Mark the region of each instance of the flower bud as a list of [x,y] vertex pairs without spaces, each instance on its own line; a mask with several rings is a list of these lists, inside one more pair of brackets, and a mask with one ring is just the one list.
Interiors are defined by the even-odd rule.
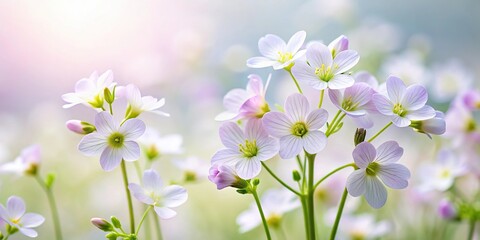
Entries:
[[111,232],[109,233],[104,237],[110,240],[116,240],[118,236],[119,235],[115,232]]
[[258,186],[260,183],[260,179],[256,178],[255,179],[254,178],[252,182],[253,186]]
[[114,229],[111,223],[110,223],[106,220],[102,218],[92,218],[91,221],[92,224],[101,230],[106,232],[113,231]]
[[349,41],[347,37],[343,35],[341,35],[330,43],[328,47],[329,47],[332,53],[332,57],[335,57],[338,53],[343,51],[348,50],[349,45]]
[[110,104],[112,104],[114,102],[115,96],[114,97],[115,92],[115,88],[114,87],[113,94],[112,93],[109,88],[105,88],[104,91],[104,97],[106,102]]
[[76,133],[84,135],[84,134],[88,134],[92,132],[96,131],[96,130],[95,126],[87,122],[85,122],[78,120],[70,120],[66,122],[66,125],[69,130]]
[[224,165],[217,165],[215,164],[210,168],[209,173],[209,177],[208,175],[209,180],[217,185],[217,189],[220,190],[228,186],[241,189],[245,188],[249,185],[248,184],[245,180],[240,178],[230,166]]
[[442,200],[441,200],[438,206],[438,213],[440,216],[441,217],[445,219],[452,219],[456,217],[457,215],[457,210],[456,210],[454,205],[449,200],[445,199],[444,199]]
[[301,176],[299,172],[296,170],[295,169],[292,173],[293,180],[296,182],[300,181],[301,180]]
[[357,128],[354,136],[354,142],[355,146],[356,146],[361,143],[365,141],[366,134],[366,130],[363,128]]

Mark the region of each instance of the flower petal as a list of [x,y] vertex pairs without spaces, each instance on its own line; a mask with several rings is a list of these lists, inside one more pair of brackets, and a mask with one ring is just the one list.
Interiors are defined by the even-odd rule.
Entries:
[[125,161],[134,161],[139,159],[140,157],[140,149],[139,144],[133,141],[125,141],[122,150],[122,156]]
[[364,115],[362,116],[358,116],[350,118],[355,122],[355,123],[357,126],[363,128],[368,129],[372,127],[373,127],[374,123],[370,116],[368,115]]
[[408,119],[413,120],[425,120],[429,119],[434,118],[436,114],[434,109],[431,107],[427,105],[425,105],[419,109],[412,111],[408,112],[406,116]]
[[394,106],[392,102],[387,98],[381,94],[374,94],[372,98],[372,100],[376,108],[381,114],[389,116],[393,115],[393,110]]
[[176,216],[177,214],[176,212],[169,208],[165,207],[154,207],[154,209],[158,216],[162,219],[170,219]]
[[356,65],[359,61],[360,57],[358,53],[356,51],[352,50],[346,50],[339,52],[333,60],[334,72],[335,74],[342,73],[343,73],[349,70]]
[[315,69],[313,68],[305,62],[303,61],[297,61],[291,70],[294,77],[300,82],[310,86],[315,89],[320,90],[326,89],[328,85],[327,83],[319,79],[317,75],[315,75]]
[[305,135],[303,136],[304,144],[304,150],[310,154],[315,154],[323,150],[325,147],[327,143],[327,138],[323,132],[317,131],[310,131]]
[[144,189],[139,185],[135,183],[130,183],[128,186],[129,189],[133,196],[139,201],[149,205],[152,205],[154,202],[151,197],[147,196]]
[[139,119],[133,118],[135,119],[130,119],[124,122],[120,127],[118,131],[123,134],[124,134],[125,140],[132,140],[136,139],[144,134],[146,127],[143,121]]
[[376,159],[375,161],[379,163],[393,163],[399,160],[400,158],[403,154],[403,148],[400,147],[397,142],[393,141],[387,141],[379,146],[377,149],[377,154]]
[[344,98],[347,99],[351,99],[352,103],[358,106],[362,106],[368,103],[372,98],[373,92],[372,88],[365,83],[355,83],[354,85],[346,89],[344,94]]
[[377,152],[375,148],[371,143],[367,142],[363,142],[359,144],[358,144],[354,150],[353,151],[352,155],[354,159],[355,164],[360,168],[367,168],[367,167],[375,158],[377,154]]
[[221,164],[233,165],[234,164],[238,161],[240,154],[237,146],[237,150],[228,149],[224,149],[217,151],[214,155],[211,160],[211,163],[212,165],[216,163]]
[[389,76],[386,81],[386,85],[389,98],[393,103],[400,103],[403,98],[406,91],[406,87],[404,83],[400,78],[393,76]]
[[380,170],[378,173],[378,177],[389,187],[395,189],[403,189],[407,187],[409,182],[406,180],[410,178],[410,172],[404,165],[394,163],[392,164],[381,165]]
[[243,132],[238,125],[232,122],[225,122],[227,123],[223,123],[219,130],[219,134],[222,142],[227,148],[236,149],[238,149],[239,144],[244,144],[245,140],[245,137]]
[[149,169],[144,171],[143,178],[143,183],[144,189],[148,192],[152,192],[156,194],[156,195],[160,195],[162,190],[163,182],[158,173],[153,169]]
[[346,184],[346,187],[350,195],[354,197],[357,197],[365,193],[366,180],[365,171],[364,169],[360,169],[356,170],[348,176]]
[[286,46],[286,52],[295,53],[301,48],[305,40],[306,36],[306,32],[304,31],[298,31],[290,38]]
[[247,60],[247,67],[254,68],[261,68],[273,66],[277,62],[264,57],[252,57]]
[[28,237],[34,238],[38,236],[38,233],[33,229],[22,227],[20,227],[19,230],[22,234]]
[[118,127],[112,116],[107,112],[103,111],[98,113],[97,113],[95,117],[95,126],[97,130],[98,133],[102,135],[108,135],[113,132],[117,131]]
[[170,185],[172,186],[167,186],[163,191],[163,202],[164,206],[169,207],[175,207],[179,206],[187,201],[188,195],[187,190],[183,187],[176,185]]
[[253,95],[258,95],[263,96],[264,94],[263,83],[261,77],[255,74],[250,74],[248,77],[249,81],[248,81],[246,89],[247,89],[247,92]]
[[304,95],[297,93],[295,93],[287,97],[285,104],[285,112],[286,114],[292,122],[297,122],[301,121],[301,122],[305,121],[306,117],[309,112],[310,108],[309,103],[307,99]]
[[93,156],[98,155],[104,151],[104,150],[107,146],[107,141],[106,137],[94,132],[87,135],[82,138],[78,146],[79,151],[88,156]]
[[238,161],[235,166],[235,169],[239,177],[243,179],[251,179],[255,177],[260,173],[261,169],[261,162],[253,158],[243,158]]
[[21,222],[22,227],[29,228],[37,227],[41,225],[45,220],[45,218],[39,214],[33,213],[27,213],[22,217]]
[[393,124],[399,127],[406,127],[410,125],[411,123],[411,122],[408,118],[404,117],[401,117],[397,115],[393,115],[392,120]]
[[333,89],[343,89],[347,88],[351,86],[355,83],[355,81],[352,76],[351,76],[347,74],[337,74],[339,75],[335,75],[328,83],[328,88]]
[[426,103],[428,99],[428,94],[426,90],[423,86],[419,85],[412,85],[408,87],[407,87],[401,103],[404,108],[410,110],[415,110],[420,108],[424,106]]
[[322,67],[323,64],[326,68],[331,66],[333,61],[332,54],[329,48],[323,44],[319,42],[315,42],[308,47],[306,53],[306,58],[308,62],[313,69]]
[[106,147],[102,153],[100,157],[100,163],[104,171],[111,171],[115,168],[121,163],[122,159],[122,155],[123,151],[120,149],[116,148]]
[[283,136],[291,134],[290,129],[293,124],[284,113],[276,112],[269,112],[264,115],[262,119],[263,123],[263,125],[268,133],[273,136],[279,138]]
[[288,135],[281,138],[280,139],[280,149],[279,153],[280,157],[284,159],[288,159],[293,157],[300,153],[303,149],[303,140],[300,138],[293,135]]
[[6,209],[9,217],[11,219],[19,219],[24,215],[25,211],[25,204],[22,198],[16,196],[12,196],[8,198],[7,203]]
[[260,39],[258,43],[258,47],[261,54],[266,57],[272,59],[278,59],[279,56],[278,52],[284,52],[286,48],[286,44],[284,40],[277,36],[272,34],[267,34],[267,35],[261,38]]
[[278,154],[279,148],[279,144],[277,140],[270,137],[261,142],[257,142],[257,145],[259,149],[258,152],[257,157],[259,161],[263,161],[268,160],[272,158],[276,155]]
[[307,115],[306,123],[310,131],[311,130],[316,130],[321,128],[327,122],[328,118],[328,113],[326,110],[322,109],[316,109],[311,112],[310,112],[308,116]]
[[237,88],[239,89],[233,89],[231,90],[224,96],[223,100],[223,104],[226,109],[229,110],[233,112],[237,112],[240,108],[243,103],[253,95],[249,93],[246,90]]
[[366,190],[364,195],[366,199],[370,206],[377,209],[382,207],[385,203],[387,198],[387,193],[386,189],[379,179],[375,177],[366,177]]
[[[264,139],[268,137],[268,134],[263,127],[262,120],[260,119],[252,119],[247,122],[247,123],[245,127],[245,138],[249,140],[257,140]],[[238,144],[237,147],[238,149]]]

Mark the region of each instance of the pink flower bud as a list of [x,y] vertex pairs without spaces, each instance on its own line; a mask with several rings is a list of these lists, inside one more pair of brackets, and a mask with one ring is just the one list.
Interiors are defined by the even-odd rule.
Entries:
[[94,126],[92,124],[78,120],[70,120],[66,122],[66,124],[67,128],[71,131],[83,135],[88,134],[96,130]]
[[457,210],[456,210],[454,205],[448,200],[446,199],[442,199],[444,200],[441,200],[438,206],[438,213],[440,216],[441,217],[445,219],[451,219],[456,217],[457,215]]
[[217,165],[215,164],[210,168],[209,173],[209,177],[208,175],[209,180],[217,185],[217,189],[220,190],[227,187],[242,188],[244,188],[248,186],[247,182],[239,177],[232,168],[226,165]]

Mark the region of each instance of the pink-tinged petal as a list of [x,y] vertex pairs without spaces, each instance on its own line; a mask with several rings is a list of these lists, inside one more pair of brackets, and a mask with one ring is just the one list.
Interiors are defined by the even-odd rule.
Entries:
[[351,76],[347,74],[338,74],[340,75],[335,75],[328,83],[328,88],[333,89],[343,89],[347,88],[351,86],[355,83],[355,81],[352,76]]
[[95,119],[95,126],[97,130],[97,132],[103,135],[108,135],[113,132],[117,131],[118,127],[112,116],[108,113],[104,111],[96,114]]
[[120,127],[118,131],[123,134],[124,134],[125,138],[126,141],[131,140],[133,140],[138,138],[144,134],[146,127],[143,121],[139,119],[130,119],[124,122]]
[[389,98],[393,103],[400,103],[402,100],[406,91],[406,87],[404,83],[400,78],[393,76],[389,76],[386,81],[386,86]]
[[280,139],[280,149],[279,153],[280,157],[284,159],[288,159],[293,157],[300,153],[303,149],[303,140],[300,138],[293,135],[288,135],[281,138]]
[[231,112],[238,111],[243,103],[248,99],[253,96],[253,95],[247,92],[246,90],[242,89],[232,89],[224,96],[223,103],[224,107],[228,110],[233,111]]
[[313,130],[320,129],[327,122],[328,118],[328,113],[326,110],[322,109],[315,109],[307,116],[306,123],[309,129],[309,130]]
[[423,86],[419,85],[412,85],[408,87],[407,88],[401,102],[401,103],[404,108],[410,110],[416,110],[424,106],[426,103],[428,99],[428,94],[426,90]]
[[331,42],[330,42],[328,46],[333,52],[334,49],[336,53],[343,51],[348,49],[349,42],[347,37],[343,35],[341,35],[335,39]]
[[[245,127],[245,138],[251,140],[255,140],[264,139],[268,137],[268,135],[264,128],[263,127],[262,120],[260,119],[252,119],[248,121]],[[237,147],[238,149],[238,144]]]
[[258,47],[261,54],[266,57],[272,59],[277,59],[279,56],[278,52],[284,52],[286,48],[286,43],[279,37],[275,35],[271,34],[268,34],[264,37],[260,38],[260,39],[258,43]]
[[343,100],[343,95],[341,91],[340,90],[328,89],[328,94],[331,101],[337,108],[342,109],[344,109],[341,107]]
[[115,168],[121,163],[122,159],[122,155],[123,151],[120,149],[108,147],[106,147],[102,153],[100,157],[100,163],[104,171],[111,171]]
[[364,195],[366,199],[370,206],[377,209],[382,207],[385,203],[387,198],[387,193],[386,189],[379,179],[375,177],[366,177],[366,190]]
[[359,116],[353,117],[351,118],[357,126],[363,128],[368,129],[372,127],[373,127],[374,123],[370,116],[368,115],[362,115],[364,116]]
[[214,163],[220,164],[224,164],[231,165],[235,164],[238,160],[240,156],[240,153],[237,145],[237,149],[236,150],[230,149],[224,149],[217,151],[214,155],[211,160],[211,164],[216,164]]
[[125,141],[122,150],[122,155],[124,160],[127,161],[134,161],[139,159],[140,155],[140,149],[139,144],[133,141]]
[[3,220],[8,221],[9,221],[10,217],[7,211],[3,205],[1,203],[0,205],[0,222],[3,218]]
[[355,164],[360,168],[367,168],[367,167],[371,162],[375,160],[377,153],[377,152],[375,148],[371,143],[367,142],[363,142],[359,144],[358,144],[354,150],[353,151],[352,155],[354,159]]
[[39,214],[33,213],[26,213],[21,219],[21,223],[22,227],[29,228],[37,227],[41,225],[45,220],[45,218]]
[[306,63],[302,61],[297,61],[291,70],[294,77],[300,82],[310,86],[315,89],[320,90],[326,89],[328,85],[327,84],[327,83],[319,79],[317,75],[315,75],[315,69],[310,66]]
[[394,189],[403,189],[407,187],[409,182],[406,180],[410,178],[410,171],[404,166],[399,164],[393,163],[395,164],[391,164],[381,165],[380,171],[378,172],[378,176],[384,183],[387,186]]
[[394,115],[392,118],[392,120],[393,124],[399,127],[406,127],[410,125],[411,124],[411,120],[409,120],[409,119],[405,117],[401,117],[397,115]]
[[325,147],[327,143],[327,138],[323,132],[317,131],[311,131],[309,132],[303,136],[304,144],[304,150],[310,154],[315,154],[323,150]]
[[348,176],[346,184],[346,187],[350,195],[354,197],[357,197],[365,193],[366,180],[365,171],[364,169],[360,169],[356,170]]
[[19,230],[22,234],[28,237],[35,238],[39,235],[38,234],[35,230],[28,228],[20,227]]
[[362,106],[368,103],[372,98],[373,92],[372,88],[365,83],[355,83],[354,85],[346,89],[344,95],[344,99],[351,99],[353,103],[359,105],[357,106]]
[[344,112],[348,115],[352,117],[356,117],[365,116],[367,113],[367,111],[362,109],[358,110],[350,111],[345,111],[344,109],[343,113]]
[[247,60],[247,66],[251,68],[261,68],[268,67],[272,66],[278,62],[276,61],[274,61],[264,57],[252,57]]
[[264,93],[263,84],[261,77],[255,74],[250,74],[248,77],[249,81],[246,88],[248,90],[246,91],[255,95],[259,95],[263,96]]
[[261,162],[255,159],[243,158],[236,163],[235,168],[236,171],[239,177],[243,179],[251,179],[255,177],[260,173],[261,169]]
[[298,31],[290,38],[286,46],[286,52],[295,53],[301,48],[305,40],[306,36],[306,32],[304,31]]
[[167,207],[175,207],[179,206],[187,201],[188,197],[188,195],[187,190],[183,187],[176,185],[170,185],[172,186],[167,186],[163,191],[163,204]]
[[307,60],[310,65],[314,69],[318,67],[322,67],[322,65],[325,65],[325,67],[330,67],[332,64],[333,60],[332,58],[332,54],[329,48],[323,44],[321,43],[317,42],[312,44],[307,48],[306,55]]
[[163,182],[158,173],[153,169],[149,169],[144,171],[143,178],[143,183],[144,189],[148,192],[153,192],[157,195],[160,195],[162,190]]
[[283,136],[291,134],[290,129],[293,124],[284,113],[276,112],[269,112],[264,115],[262,119],[264,127],[269,134],[275,137],[279,138]]
[[25,204],[22,198],[16,196],[12,196],[8,198],[7,203],[6,209],[9,217],[11,219],[18,219],[22,217],[24,215],[25,211]]
[[349,70],[356,65],[359,61],[360,57],[356,51],[352,50],[346,50],[338,53],[333,60],[333,69],[335,74],[343,73]]
[[403,148],[400,147],[397,142],[393,141],[388,141],[378,146],[377,151],[376,162],[384,164],[387,163],[393,163],[398,161],[403,154]]
[[418,109],[413,111],[409,111],[406,116],[408,119],[413,120],[427,120],[435,117],[436,113],[434,109],[431,107],[427,105],[426,105]]
[[223,123],[219,130],[219,134],[222,142],[227,148],[235,149],[238,149],[239,145],[245,143],[245,137],[243,132],[238,125],[232,122],[225,122],[227,123]]
[[154,202],[151,197],[147,196],[144,189],[139,185],[135,183],[130,183],[128,186],[129,189],[133,196],[139,201],[149,205],[152,205]]
[[87,135],[82,138],[78,146],[79,151],[88,156],[93,156],[101,154],[107,146],[107,141],[106,137],[94,132]]
[[297,93],[295,93],[287,97],[285,104],[285,113],[289,118],[292,122],[294,122],[305,121],[306,117],[309,112],[310,108],[309,103],[307,99],[304,95]]
[[170,219],[176,216],[177,214],[176,212],[169,208],[165,207],[154,207],[154,209],[158,216],[162,219]]
[[378,111],[379,112],[384,115],[390,116],[394,114],[393,111],[394,106],[392,102],[387,98],[384,96],[380,94],[374,94],[372,98],[372,100],[375,106]]

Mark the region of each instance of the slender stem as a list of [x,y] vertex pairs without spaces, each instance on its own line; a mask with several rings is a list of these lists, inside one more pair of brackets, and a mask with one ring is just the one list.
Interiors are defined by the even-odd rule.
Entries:
[[300,156],[301,155],[297,155],[296,158],[298,164],[301,172],[303,173],[304,169],[303,171],[304,167],[301,161]]
[[109,109],[110,113],[112,113],[113,116],[113,111],[112,104],[109,103]]
[[274,178],[282,185],[295,194],[299,196],[303,195],[302,194],[295,190],[291,187],[288,185],[277,176],[271,170],[264,162],[262,162],[262,166],[268,171],[273,178]]
[[266,235],[268,240],[271,240],[271,237],[270,232],[268,226],[268,224],[264,215],[264,213],[259,199],[258,195],[256,191],[256,187],[252,187],[252,195],[253,195],[258,209],[261,216],[262,221],[265,232]]
[[306,200],[305,196],[302,196],[300,197],[302,208],[304,219],[305,231],[306,239],[309,240],[310,240],[309,232],[308,216],[308,212]]
[[316,189],[320,183],[321,183],[329,177],[335,173],[343,169],[352,166],[350,167],[355,167],[355,164],[353,163],[349,163],[351,164],[347,164],[337,168],[332,171],[326,175],[315,184],[314,189]]
[[386,125],[378,132],[372,137],[367,141],[370,142],[371,142],[376,138],[382,133],[389,127],[394,123],[392,122],[390,122]]
[[35,178],[45,192],[50,206],[52,218],[53,219],[55,235],[57,240],[61,240],[63,239],[61,230],[61,226],[60,224],[58,211],[55,199],[52,191],[50,187],[49,188],[38,174],[37,175],[36,173]]
[[345,113],[341,114],[340,116],[335,123],[331,124],[327,130],[326,136],[328,137],[332,134],[336,132],[333,131],[335,131],[339,124],[341,124],[343,119],[346,115]]
[[134,233],[135,229],[135,226],[134,213],[132,201],[131,194],[128,187],[128,178],[127,174],[125,161],[122,158],[121,164],[121,168],[123,177],[123,181],[125,190],[127,196],[128,206],[130,221],[130,225],[131,233]]
[[158,240],[162,240],[163,239],[163,235],[161,229],[160,221],[158,215],[156,214],[155,213],[154,217],[156,233],[157,233],[157,238]]
[[311,155],[306,153],[307,154],[308,164],[308,170],[307,191],[308,189],[307,198],[307,204],[309,223],[309,232],[310,238],[311,240],[315,240],[316,238],[315,234],[316,232],[315,222],[314,205],[314,168],[315,154]]
[[475,219],[471,219],[470,221],[469,228],[468,237],[467,239],[469,240],[473,240],[474,237],[475,227],[476,222]]
[[6,236],[4,236],[3,240],[8,240],[8,239],[10,235],[8,232]]
[[140,229],[145,219],[145,218],[151,209],[152,209],[153,205],[149,205],[149,206],[145,211],[136,230],[135,233],[135,235],[138,235]]
[[321,108],[323,104],[324,94],[325,90],[323,90],[325,89],[321,90],[320,95],[320,100],[319,101],[318,108]]
[[334,240],[337,232],[339,223],[341,218],[348,193],[347,189],[345,188],[343,193],[339,207],[337,213],[335,220],[330,236],[330,240]]
[[294,82],[299,92],[299,93],[303,94],[303,93],[300,86],[299,85],[296,79],[293,75],[291,71],[292,70],[287,70],[287,71],[290,75]]

